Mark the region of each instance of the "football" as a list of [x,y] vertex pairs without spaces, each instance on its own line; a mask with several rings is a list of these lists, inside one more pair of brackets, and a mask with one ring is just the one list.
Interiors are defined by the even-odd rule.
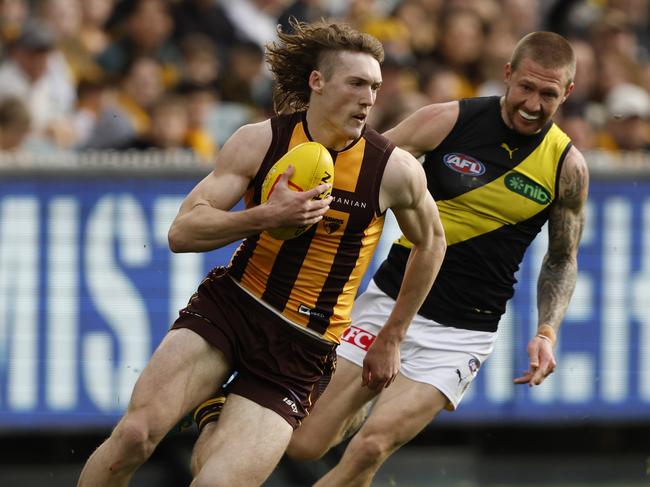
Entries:
[[[305,142],[294,147],[283,156],[271,167],[264,180],[262,186],[261,203],[266,202],[273,190],[281,174],[285,172],[291,164],[294,168],[294,172],[288,183],[291,190],[298,191],[307,191],[322,183],[330,184],[330,188],[325,192],[319,195],[316,199],[321,199],[331,194],[334,177],[334,167],[333,160],[328,150],[318,142]],[[298,237],[311,227],[311,224],[302,226],[277,228],[267,231],[274,239],[286,240]]]

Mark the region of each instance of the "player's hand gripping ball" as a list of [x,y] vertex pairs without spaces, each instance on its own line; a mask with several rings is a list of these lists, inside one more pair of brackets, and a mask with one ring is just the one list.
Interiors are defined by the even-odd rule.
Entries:
[[[294,168],[294,172],[288,182],[290,189],[301,192],[309,190],[323,183],[330,184],[329,189],[315,198],[319,200],[330,195],[332,191],[334,174],[334,166],[332,158],[328,150],[318,142],[306,142],[296,146],[289,151],[272,166],[265,178],[262,185],[261,203],[266,202],[271,194],[281,174],[285,172],[291,164]],[[288,240],[299,236],[309,229],[312,225],[303,225],[301,226],[277,228],[267,231],[273,238],[281,240]]]

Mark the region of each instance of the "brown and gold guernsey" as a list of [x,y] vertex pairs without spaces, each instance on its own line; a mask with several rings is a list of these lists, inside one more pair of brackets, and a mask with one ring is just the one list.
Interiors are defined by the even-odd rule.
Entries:
[[[350,323],[351,309],[363,276],[371,260],[383,228],[384,216],[379,209],[379,190],[386,163],[395,146],[371,128],[366,128],[361,137],[341,151],[329,150],[335,163],[333,198],[330,209],[321,221],[297,238],[284,241],[274,239],[266,232],[247,238],[241,243],[230,262],[230,274],[241,287],[268,307],[281,314],[287,321],[331,342],[339,343],[342,332]],[[274,163],[294,146],[311,140],[303,112],[290,115],[281,115],[271,119],[273,136],[271,145],[257,174],[245,195],[246,207],[260,204],[261,186],[265,176]]]
[[[436,200],[446,235],[448,246],[441,269],[432,288],[419,312],[423,316],[447,326],[474,330],[495,331],[508,301],[514,293],[515,276],[527,248],[548,219],[549,209],[556,197],[562,163],[571,144],[569,138],[552,122],[535,135],[522,135],[508,128],[501,118],[499,96],[461,100],[458,119],[452,131],[438,147],[426,154],[424,164],[429,190]],[[409,253],[409,243],[401,237],[392,247],[387,258],[374,276],[374,280],[383,291],[393,298],[397,296]]]

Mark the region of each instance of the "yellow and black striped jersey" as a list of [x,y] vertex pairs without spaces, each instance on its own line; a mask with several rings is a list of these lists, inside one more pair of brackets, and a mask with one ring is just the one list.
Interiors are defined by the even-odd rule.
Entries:
[[[323,219],[297,238],[284,241],[274,239],[266,232],[244,239],[230,261],[230,275],[250,294],[284,316],[289,322],[307,329],[325,339],[338,343],[342,332],[350,323],[350,312],[363,276],[370,262],[383,228],[384,216],[379,209],[379,190],[386,163],[395,146],[385,138],[367,126],[360,138],[341,151],[330,150],[335,166],[332,204]],[[261,186],[265,176],[274,163],[295,145],[311,140],[303,112],[271,118],[273,139],[265,158],[245,197],[246,207],[260,204]]]
[[[436,280],[419,313],[444,325],[467,329],[493,331],[497,329],[498,322],[514,292],[515,276],[527,248],[547,220],[550,206],[556,197],[562,163],[571,144],[569,138],[551,121],[539,134],[523,135],[508,128],[501,118],[499,96],[461,100],[458,120],[450,133],[438,147],[425,155],[424,165],[429,190],[436,200],[446,235],[448,246],[444,261]],[[402,237],[395,243],[374,277],[379,287],[395,299],[400,286],[409,252],[409,242]]]

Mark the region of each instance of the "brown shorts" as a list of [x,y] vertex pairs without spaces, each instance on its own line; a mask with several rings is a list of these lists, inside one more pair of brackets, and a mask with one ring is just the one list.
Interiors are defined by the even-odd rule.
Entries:
[[173,325],[171,329],[186,328],[191,329],[225,354],[233,369],[238,372],[237,379],[228,388],[229,392],[240,395],[276,412],[288,422],[294,429],[298,427],[328,383],[336,364],[336,345],[320,341],[295,328],[243,291],[228,275],[225,268],[215,268],[207,276]]

